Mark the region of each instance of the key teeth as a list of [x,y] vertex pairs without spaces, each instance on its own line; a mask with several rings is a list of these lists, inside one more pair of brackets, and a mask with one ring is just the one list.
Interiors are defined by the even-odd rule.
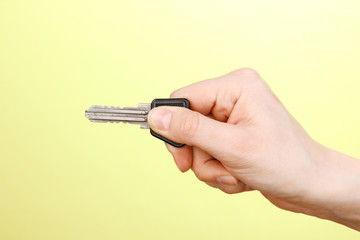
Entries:
[[116,106],[98,105],[93,105],[89,108],[87,109],[89,110],[98,108],[102,109],[106,109],[123,110],[138,110],[149,111],[151,108],[150,104],[146,103],[140,103],[139,102],[138,107],[122,107]]
[[119,122],[126,124],[127,122],[116,121],[106,120],[92,120],[94,119],[90,120],[91,122],[104,123],[109,123],[114,124],[112,123],[116,124],[121,123]]
[[132,122],[134,123],[123,121],[118,121],[104,120],[100,120],[88,119],[92,122],[99,123],[104,123],[117,124],[121,123],[126,124],[139,124],[141,129],[149,129],[149,126],[147,122]]
[[98,108],[105,109],[103,108],[108,109],[122,109],[122,108],[118,106],[114,106],[100,105],[93,105],[88,109]]
[[120,110],[121,108],[117,106],[107,106],[108,109]]
[[87,109],[89,110],[98,109],[115,110],[147,110],[147,108],[145,109],[140,109],[137,107],[124,107],[114,106],[98,105],[94,105]]

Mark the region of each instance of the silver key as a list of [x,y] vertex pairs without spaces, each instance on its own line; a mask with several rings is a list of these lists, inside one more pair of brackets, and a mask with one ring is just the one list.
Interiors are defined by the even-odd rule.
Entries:
[[100,122],[105,123],[107,122],[116,123],[123,122],[121,123],[139,124],[141,129],[149,129],[149,126],[147,122],[147,115],[151,108],[151,105],[147,103],[139,103],[137,107],[126,107],[122,108],[113,106],[104,106],[94,105],[89,108],[85,111],[85,115],[90,121],[95,122]]
[[[151,104],[146,103],[142,103],[138,104],[138,107],[125,107],[123,108],[111,106],[104,106],[94,105],[89,108],[85,111],[85,115],[90,121],[95,122],[100,122],[105,123],[107,122],[116,123],[123,122],[121,123],[139,124],[141,129],[149,129],[149,125],[147,121],[147,117],[150,110],[155,107],[162,106],[174,106],[181,107],[190,108],[190,103],[187,99],[181,98],[175,98],[171,99],[154,99]],[[150,129],[150,134],[176,147],[181,147],[185,144],[178,143],[164,137]]]

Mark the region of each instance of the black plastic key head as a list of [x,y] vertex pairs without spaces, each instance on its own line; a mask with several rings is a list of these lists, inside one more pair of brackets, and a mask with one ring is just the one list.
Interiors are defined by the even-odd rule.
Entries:
[[[151,109],[156,107],[163,106],[169,106],[182,107],[190,109],[190,103],[187,99],[183,98],[171,98],[167,99],[154,99],[151,104]],[[185,144],[175,142],[171,140],[166,138],[150,129],[150,133],[154,136],[175,147],[181,147],[185,145]]]

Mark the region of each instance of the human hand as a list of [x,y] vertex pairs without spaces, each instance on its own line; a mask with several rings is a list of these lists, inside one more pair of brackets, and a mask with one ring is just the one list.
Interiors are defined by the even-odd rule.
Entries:
[[150,111],[148,119],[151,128],[156,132],[174,141],[188,144],[182,148],[177,148],[167,145],[168,149],[173,156],[177,166],[183,173],[191,168],[199,180],[203,181],[213,187],[218,188],[227,193],[236,193],[254,189],[259,191],[274,204],[278,207],[296,212],[300,212],[342,222],[330,213],[332,209],[325,209],[322,205],[326,204],[326,199],[341,191],[330,192],[334,185],[326,181],[335,180],[329,173],[334,173],[338,176],[336,161],[339,157],[339,153],[329,149],[315,142],[289,113],[257,73],[250,69],[241,69],[221,77],[196,83],[178,90],[171,94],[171,98],[187,98],[191,104],[191,110],[177,107],[158,107]]

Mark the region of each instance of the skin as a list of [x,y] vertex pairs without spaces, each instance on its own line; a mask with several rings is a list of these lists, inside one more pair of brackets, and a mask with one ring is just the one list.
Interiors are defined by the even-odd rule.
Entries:
[[313,140],[293,117],[289,113],[256,71],[249,69],[240,69],[226,75],[216,78],[199,82],[177,90],[171,94],[171,98],[187,98],[191,104],[191,110],[177,107],[158,107],[151,110],[147,119],[151,128],[156,132],[172,140],[187,144],[181,148],[176,148],[166,144],[167,148],[172,155],[178,168],[183,172],[191,169],[199,180],[230,194],[253,190],[258,190],[272,203],[280,208],[295,212],[302,213],[337,222],[360,231],[360,161],[356,159],[326,147]]

